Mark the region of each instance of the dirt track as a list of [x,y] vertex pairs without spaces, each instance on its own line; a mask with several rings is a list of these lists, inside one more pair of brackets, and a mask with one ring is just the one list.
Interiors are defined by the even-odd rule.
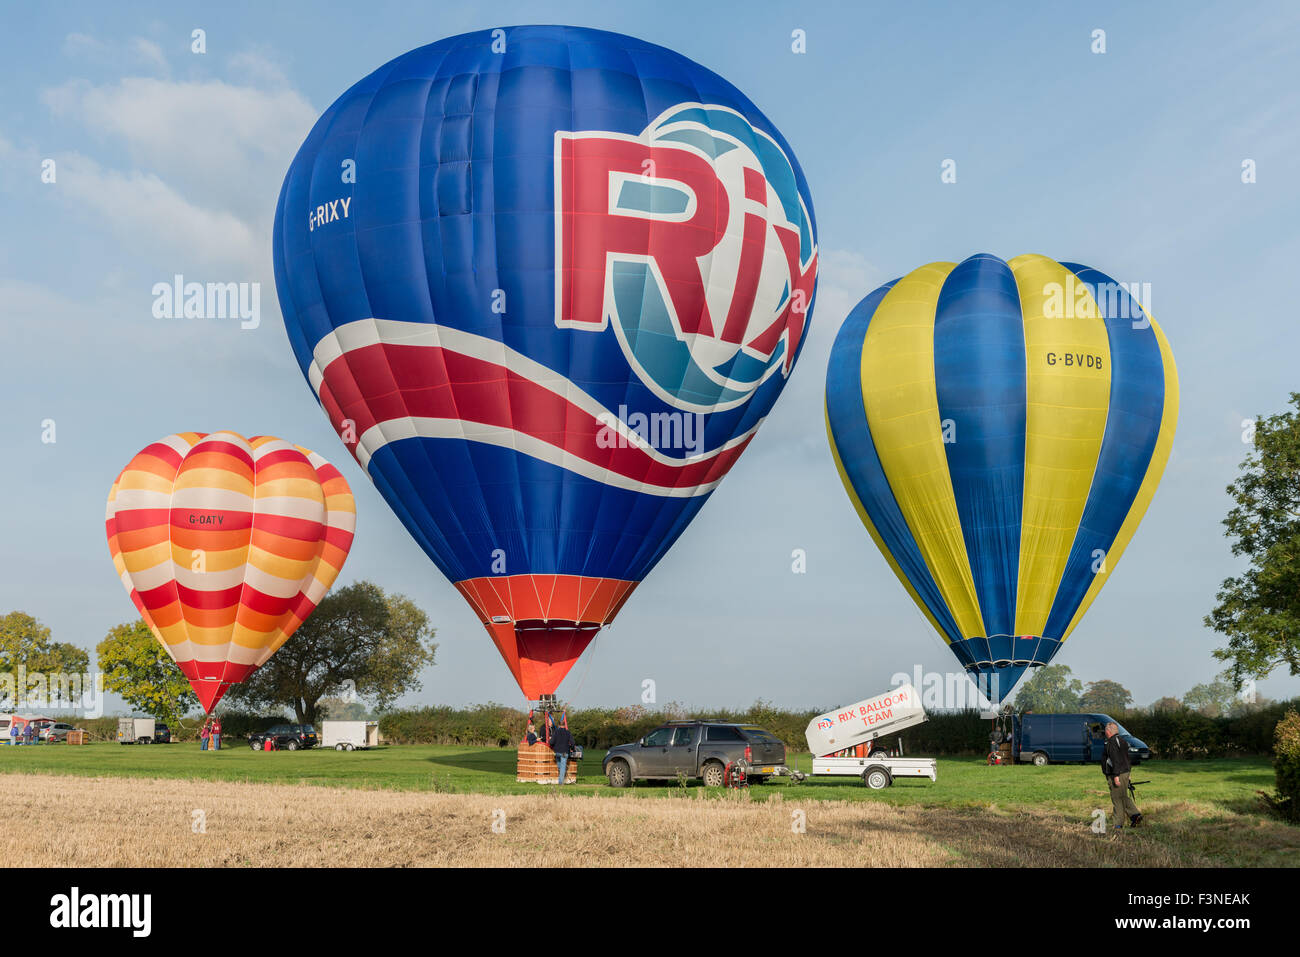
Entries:
[[[3,774],[10,808],[41,809],[37,828],[10,822],[0,835],[0,866],[513,866],[1007,866],[1170,865],[1189,862],[1135,834],[1121,840],[1092,834],[1084,822],[1065,821],[1055,812],[1005,814],[995,809],[898,808],[869,802],[749,802],[740,795],[708,799],[563,796],[552,791],[535,796],[497,796],[375,791],[258,784]],[[796,833],[797,812],[805,813],[806,832]]]

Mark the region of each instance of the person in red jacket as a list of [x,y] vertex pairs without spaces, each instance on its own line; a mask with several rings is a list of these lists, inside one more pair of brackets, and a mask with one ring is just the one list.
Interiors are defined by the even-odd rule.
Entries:
[[212,744],[212,750],[220,750],[221,742],[221,735],[222,731],[220,719],[214,716],[212,722],[211,728]]
[[201,743],[201,751],[208,751],[210,730],[209,720],[206,716],[199,730],[199,736]]

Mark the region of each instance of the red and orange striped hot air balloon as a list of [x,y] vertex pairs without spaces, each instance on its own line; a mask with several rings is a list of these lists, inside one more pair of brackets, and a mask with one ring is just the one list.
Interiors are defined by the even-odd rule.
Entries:
[[140,614],[192,685],[206,713],[211,711],[233,683],[244,680],[270,657],[311,613],[339,574],[354,538],[355,504],[348,484],[337,469],[318,454],[269,435],[246,439],[233,432],[176,434],[153,443],[134,457],[114,482],[107,501],[106,532],[115,567]]

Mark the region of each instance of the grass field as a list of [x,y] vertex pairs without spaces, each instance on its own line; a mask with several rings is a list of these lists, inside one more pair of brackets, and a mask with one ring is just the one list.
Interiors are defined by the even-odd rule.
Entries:
[[[1137,796],[1150,825],[1132,834],[1098,836],[1089,829],[1094,809],[1110,807],[1102,776],[1095,766],[987,766],[978,759],[939,759],[938,782],[904,780],[876,793],[853,779],[813,779],[797,785],[777,780],[740,794],[693,785],[643,784],[623,793],[609,788],[600,773],[600,755],[588,753],[577,785],[563,789],[515,782],[512,750],[425,746],[388,747],[368,752],[254,752],[243,746],[206,754],[192,744],[142,747],[104,745],[0,748],[0,770],[15,806],[41,806],[56,835],[86,834],[70,842],[12,829],[0,846],[0,865],[43,862],[90,863],[97,853],[122,863],[227,864],[595,864],[863,864],[886,861],[922,866],[969,864],[1072,866],[1115,864],[1158,866],[1296,866],[1300,861],[1300,832],[1263,814],[1256,792],[1272,789],[1273,769],[1262,759],[1147,763],[1136,770],[1135,780],[1150,779]],[[202,843],[185,838],[193,808],[217,808],[228,838]],[[517,825],[500,835],[486,825],[496,810]],[[791,813],[798,808],[808,819],[806,834],[791,831]],[[172,821],[182,838],[149,824],[150,819]],[[367,822],[361,832],[348,836],[350,815]],[[446,835],[467,828],[453,848]],[[124,779],[149,779],[148,788]],[[761,837],[747,849],[745,836]],[[130,811],[109,812],[117,802]]]

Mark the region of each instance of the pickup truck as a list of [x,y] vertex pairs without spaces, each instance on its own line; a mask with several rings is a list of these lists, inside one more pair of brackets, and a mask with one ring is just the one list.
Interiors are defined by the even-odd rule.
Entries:
[[749,783],[760,783],[784,765],[786,757],[785,745],[771,733],[756,727],[723,722],[683,721],[663,725],[632,744],[619,745],[607,752],[603,762],[604,773],[612,787],[623,788],[638,780],[689,778],[701,779],[706,786],[719,787],[724,784],[724,770],[728,764],[744,759],[750,767],[748,777]]

